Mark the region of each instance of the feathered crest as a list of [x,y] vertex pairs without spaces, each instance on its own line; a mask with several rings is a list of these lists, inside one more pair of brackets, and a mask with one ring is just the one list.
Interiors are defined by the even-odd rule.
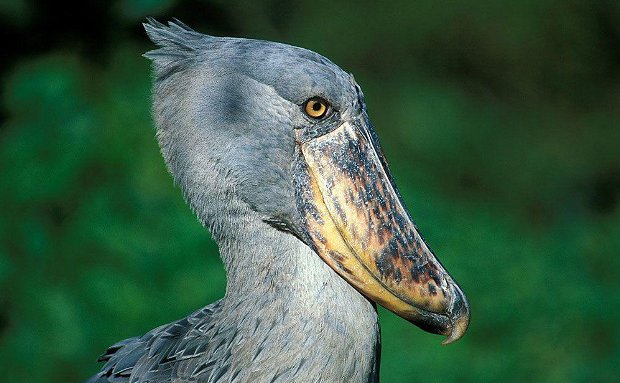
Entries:
[[156,65],[158,79],[160,80],[177,70],[185,63],[187,63],[187,59],[195,57],[196,51],[203,47],[206,41],[212,37],[195,31],[182,22],[175,18],[166,25],[161,23],[154,19],[149,17],[143,25],[148,36],[160,48],[146,52],[143,56],[152,60]]

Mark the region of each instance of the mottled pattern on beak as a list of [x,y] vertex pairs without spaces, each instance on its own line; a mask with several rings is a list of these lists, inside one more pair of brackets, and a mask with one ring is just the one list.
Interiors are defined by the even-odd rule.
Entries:
[[305,174],[303,187],[297,188],[310,239],[320,256],[340,274],[365,295],[429,331],[452,336],[457,321],[462,329],[457,331],[462,334],[467,326],[469,313],[466,301],[458,287],[424,242],[400,200],[384,166],[385,162],[380,156],[364,123],[355,120],[342,124],[332,131],[309,140],[298,139],[298,154],[303,158],[300,172]]

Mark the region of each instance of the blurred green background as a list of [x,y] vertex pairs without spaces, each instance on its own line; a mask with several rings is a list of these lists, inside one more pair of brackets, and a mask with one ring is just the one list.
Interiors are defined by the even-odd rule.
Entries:
[[97,371],[96,358],[108,345],[181,317],[223,296],[225,277],[216,246],[186,206],[160,158],[150,114],[150,68],[142,53],[153,48],[140,27],[146,15],[165,21],[175,16],[201,32],[281,41],[315,50],[354,74],[365,91],[369,111],[404,198],[425,237],[468,295],[473,310],[469,333],[454,345],[443,347],[438,336],[427,334],[387,311],[381,310],[383,345],[381,376],[384,382],[436,381],[441,382],[617,382],[620,375],[620,54],[620,3],[616,1],[393,1],[382,5],[373,1],[315,1],[299,3],[284,1],[122,0],[75,3],[4,0],[0,2],[0,33],[2,37],[0,130],[0,368],[5,382],[78,382]]

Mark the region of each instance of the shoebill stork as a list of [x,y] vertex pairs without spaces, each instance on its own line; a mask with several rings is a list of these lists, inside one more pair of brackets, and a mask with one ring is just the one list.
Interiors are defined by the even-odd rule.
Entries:
[[147,334],[116,343],[99,359],[107,363],[89,382],[378,382],[380,344],[376,302],[426,331],[446,336],[445,344],[461,338],[469,323],[469,309],[464,294],[420,236],[399,195],[367,113],[363,93],[352,76],[321,55],[305,49],[267,41],[209,36],[196,32],[178,21],[164,25],[149,19],[145,31],[158,48],[145,54],[154,64],[153,110],[159,144],[167,166],[195,214],[216,240],[228,275],[225,297],[180,320],[154,329]]

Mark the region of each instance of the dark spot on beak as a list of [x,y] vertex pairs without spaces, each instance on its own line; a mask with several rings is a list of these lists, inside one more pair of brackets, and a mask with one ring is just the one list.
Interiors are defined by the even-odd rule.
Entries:
[[415,265],[413,265],[410,269],[411,276],[413,281],[417,283],[421,282],[420,281],[420,272],[419,268]]
[[396,268],[396,271],[394,275],[394,280],[395,278],[396,283],[400,283],[402,279],[402,275],[400,269]]
[[337,261],[341,262],[344,260],[344,256],[338,252],[333,250],[332,249],[329,253],[332,258],[333,259]]
[[347,196],[346,202],[351,203],[355,202],[354,201],[354,198],[352,190],[349,189],[347,192],[346,196]]
[[338,268],[344,272],[350,275],[352,275],[352,271],[345,266],[344,266],[343,262],[344,260],[344,256],[340,253],[333,250],[329,252],[330,256],[335,262]]
[[327,241],[326,240],[323,235],[322,235],[320,231],[316,230],[314,232],[314,237],[320,241],[321,243],[325,245]]
[[[396,279],[396,273],[397,269],[391,259],[392,257],[384,251],[375,259],[375,264],[381,276],[386,279]],[[401,276],[399,272],[399,278],[402,278],[402,274]]]
[[433,284],[429,283],[428,284],[428,290],[430,294],[434,296],[437,295],[436,287]]
[[372,209],[373,215],[377,220],[380,220],[381,218],[381,216],[379,208],[376,206]]
[[[441,283],[441,281],[434,268],[429,267],[428,276],[438,285],[442,284]],[[429,265],[430,267],[430,264]]]
[[338,215],[345,225],[347,225],[347,216],[343,209],[342,208],[339,201],[337,199],[333,199],[332,203],[333,203],[334,208],[335,208]]

